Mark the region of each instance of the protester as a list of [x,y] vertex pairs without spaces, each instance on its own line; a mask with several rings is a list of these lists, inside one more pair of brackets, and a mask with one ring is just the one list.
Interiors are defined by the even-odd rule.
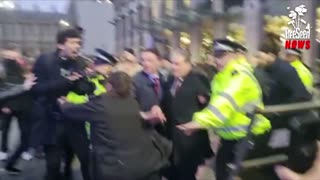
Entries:
[[156,111],[144,112],[140,112],[138,103],[131,97],[131,79],[125,72],[115,72],[108,77],[108,82],[106,86],[108,93],[91,99],[86,104],[74,105],[66,103],[62,105],[62,110],[67,118],[77,121],[90,121],[91,125],[91,134],[93,171],[94,180],[118,179],[121,180],[161,180],[159,170],[167,164],[167,158],[163,157],[148,133],[143,128],[141,118],[148,120],[156,118],[164,120],[164,115],[160,114]]
[[[53,53],[41,55],[35,63],[33,71],[38,79],[37,84],[32,90],[35,97],[35,109],[37,109],[37,117],[42,120],[42,124],[38,129],[38,136],[42,138],[42,142],[46,156],[46,180],[53,180],[62,179],[65,177],[70,177],[69,169],[65,169],[63,177],[60,172],[61,160],[64,156],[66,149],[66,144],[72,147],[80,160],[83,178],[87,180],[89,179],[89,166],[88,162],[89,150],[83,142],[73,138],[69,132],[70,129],[66,128],[57,100],[60,96],[66,96],[70,91],[85,92],[82,88],[87,89],[87,85],[90,86],[92,85],[82,77],[88,64],[80,60],[79,56],[81,45],[81,37],[78,31],[74,29],[65,29],[67,30],[60,31],[57,36],[57,50]],[[78,135],[82,134],[86,139],[86,133],[84,125],[79,130]],[[79,85],[84,85],[84,87],[79,89]]]

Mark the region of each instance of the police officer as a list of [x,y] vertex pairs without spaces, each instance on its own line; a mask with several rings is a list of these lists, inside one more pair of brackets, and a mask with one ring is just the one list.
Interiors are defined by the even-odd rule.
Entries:
[[292,67],[297,71],[298,75],[306,89],[308,90],[308,92],[312,94],[313,86],[313,76],[309,69],[307,67],[302,61],[301,59],[302,53],[300,50],[296,49],[288,49],[286,52],[286,58],[285,60],[289,62]]
[[[234,150],[236,145],[246,136],[247,128],[251,120],[245,115],[248,107],[256,106],[262,108],[263,106],[261,89],[253,74],[253,70],[246,60],[246,59],[237,58],[236,49],[237,43],[222,39],[214,41],[214,54],[219,72],[215,77],[211,84],[212,88],[212,92],[209,104],[206,108],[201,111],[194,114],[191,122],[176,126],[187,134],[189,134],[196,130],[213,128],[221,139],[221,146],[218,151],[216,162],[216,180],[227,180],[229,175],[227,164],[234,162]],[[271,128],[270,121],[261,115],[256,115],[258,122],[254,125],[252,130],[255,135],[263,134]]]
[[[79,158],[81,163],[81,167],[83,174],[87,174],[85,172],[89,170],[89,154],[90,124],[87,122],[84,123],[80,122],[74,122],[71,120],[65,124],[68,125],[73,126],[68,133],[68,137],[73,140],[70,146],[67,146],[66,151],[66,155],[65,159],[66,163],[65,171],[68,172],[65,174],[71,174],[71,167],[73,158],[75,153]],[[66,97],[66,101],[73,104],[82,104],[88,102],[90,96],[97,96],[107,92],[103,84],[106,79],[107,73],[111,71],[110,67],[115,63],[113,59],[111,61],[106,57],[98,52],[98,56],[94,59],[94,63],[92,68],[87,72],[89,77],[87,77],[89,81],[93,84],[95,89],[92,94],[79,94],[73,91],[69,92]]]

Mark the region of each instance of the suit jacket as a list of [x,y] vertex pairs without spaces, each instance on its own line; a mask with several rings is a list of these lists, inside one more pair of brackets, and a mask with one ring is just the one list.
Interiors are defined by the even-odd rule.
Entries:
[[[41,122],[37,129],[33,132],[38,133],[38,137],[42,138],[40,141],[45,144],[56,144],[57,137],[63,128],[62,121],[61,122],[62,116],[59,107],[57,103],[57,98],[64,96],[72,89],[73,83],[66,79],[62,74],[63,65],[67,62],[60,59],[57,52],[53,52],[55,53],[44,54],[39,57],[34,65],[33,72],[37,78],[37,84],[32,88],[32,92],[35,100],[34,105],[34,113]],[[78,62],[74,61],[70,61],[70,63],[75,63],[70,66],[78,67]]]
[[181,131],[176,128],[176,125],[182,124],[191,121],[194,113],[200,110],[206,106],[206,104],[201,104],[198,100],[198,95],[203,95],[209,100],[210,87],[207,78],[195,72],[191,72],[185,77],[183,82],[179,89],[176,92],[175,97],[171,94],[170,90],[174,83],[174,78],[170,76],[166,87],[164,103],[164,110],[167,118],[168,128],[169,137],[173,140],[174,152],[173,154],[175,163],[181,163],[186,161],[186,160],[193,163],[200,164],[204,158],[210,157],[212,153],[209,140],[207,131],[205,130],[199,131],[194,133],[190,136],[186,136]]
[[163,89],[165,82],[164,78],[160,73],[159,75],[161,87],[161,92],[159,96],[156,93],[154,89],[154,84],[147,74],[142,71],[138,73],[133,77],[134,89],[134,95],[139,104],[142,111],[148,111],[155,105],[161,105],[163,97]]
[[289,63],[284,61],[280,59],[276,59],[276,61],[271,65],[265,68],[265,70],[269,76],[272,82],[270,84],[270,95],[266,98],[264,103],[267,105],[271,105],[287,103],[291,103],[304,101],[308,101],[312,99],[312,96],[307,90],[303,84],[296,71]]
[[[133,94],[139,105],[141,111],[148,111],[155,105],[157,105],[162,106],[164,94],[164,88],[165,82],[164,78],[160,73],[159,75],[161,87],[161,90],[160,95],[157,95],[154,89],[154,84],[147,74],[142,71],[138,73],[133,77],[134,90]],[[154,125],[145,123],[146,124],[144,124],[147,129],[151,129],[155,128],[161,135],[165,135],[166,127],[160,124],[158,124]]]
[[93,159],[95,170],[95,174],[99,180],[111,179],[110,177],[114,177],[113,179],[142,179],[151,174],[157,171],[167,163],[167,156],[163,156],[156,146],[149,133],[144,130],[141,125],[142,121],[139,112],[140,111],[138,103],[132,97],[124,98],[111,96],[107,94],[92,98],[88,103],[79,105],[65,104],[62,109],[65,116],[75,121],[85,121],[90,120],[91,126],[91,141],[93,149]]

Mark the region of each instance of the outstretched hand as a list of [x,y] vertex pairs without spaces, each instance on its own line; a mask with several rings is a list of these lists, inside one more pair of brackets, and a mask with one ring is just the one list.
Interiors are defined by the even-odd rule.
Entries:
[[190,135],[191,135],[196,131],[203,129],[204,129],[198,122],[194,121],[190,121],[190,122],[183,124],[178,125],[176,126],[179,130],[183,131],[184,134],[189,136]]
[[26,75],[25,76],[25,80],[23,84],[23,88],[26,90],[30,90],[36,83],[37,78],[33,75],[35,74],[28,74]]
[[164,114],[159,106],[153,106],[150,111],[146,112],[140,112],[141,115],[143,119],[148,121],[155,122],[159,122],[164,123],[166,120],[166,118]]

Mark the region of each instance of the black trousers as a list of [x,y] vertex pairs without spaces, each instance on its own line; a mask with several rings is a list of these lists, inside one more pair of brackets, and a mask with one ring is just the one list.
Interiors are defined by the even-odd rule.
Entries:
[[3,152],[7,152],[8,150],[8,136],[10,127],[12,120],[13,115],[12,117],[12,115],[2,114],[1,113],[2,127],[2,133],[1,150]]
[[94,180],[161,180],[161,176],[157,173],[155,173],[151,175],[141,179],[134,179],[131,177],[125,178],[123,177],[111,176],[97,177],[96,176]]
[[215,167],[216,171],[216,180],[228,180],[229,176],[231,175],[228,166],[229,163],[233,163],[235,158],[235,150],[237,145],[239,141],[235,141],[221,140],[221,145],[219,149],[217,154]]
[[[70,126],[66,125],[61,129],[63,129],[58,136],[58,140],[56,145],[45,145],[44,149],[46,154],[46,170],[47,168],[46,180],[54,180],[66,178],[70,177],[72,174],[72,169],[71,164],[74,154],[78,157],[81,164],[81,169],[82,175],[84,180],[90,180],[89,169],[89,142],[87,137],[83,126],[83,130],[78,128],[79,126],[75,125],[72,129],[67,128]],[[63,158],[65,161],[65,167],[63,176],[60,172],[61,162]]]
[[16,150],[14,152],[9,158],[7,162],[6,167],[13,167],[19,159],[22,153],[26,150],[27,150],[29,144],[31,129],[32,125],[30,122],[30,112],[26,111],[25,112],[21,111],[23,112],[14,112],[11,114],[3,116],[5,117],[5,121],[4,125],[3,134],[2,151],[7,151],[8,149],[7,145],[8,135],[10,127],[11,122],[13,117],[17,117],[18,123],[20,130],[20,144]]
[[[168,180],[196,180],[195,174],[196,174],[198,168],[198,164],[190,162],[189,163],[190,164],[181,164],[174,166],[173,166],[168,169],[169,173],[168,172],[164,175],[166,176]],[[185,162],[187,163],[189,162]]]

